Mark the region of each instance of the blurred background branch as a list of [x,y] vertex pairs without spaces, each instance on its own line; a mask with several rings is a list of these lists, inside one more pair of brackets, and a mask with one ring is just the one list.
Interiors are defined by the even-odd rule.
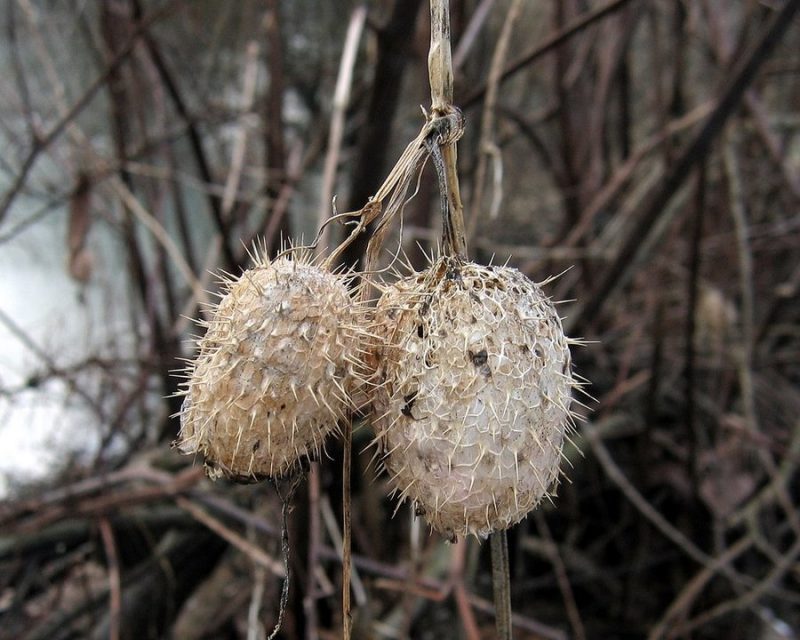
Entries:
[[[343,211],[362,208],[423,121],[418,105],[428,103],[428,11],[421,0],[287,1],[125,0],[47,4],[7,0],[0,15],[0,270],[0,634],[1,638],[259,638],[274,625],[281,593],[281,505],[270,488],[207,481],[198,462],[170,450],[180,404],[174,372],[191,353],[192,326],[219,285],[212,272],[240,273],[257,238],[273,256],[283,242],[311,240],[333,195]],[[458,158],[472,256],[481,262],[507,261],[538,281],[560,273],[548,286],[573,334],[589,342],[572,355],[593,399],[566,452],[571,468],[554,501],[508,533],[515,638],[800,638],[800,267],[800,1],[734,2],[450,0],[456,106],[463,107],[468,124]],[[371,462],[371,430],[365,420],[355,425],[352,464],[353,638],[491,638],[494,628],[489,547],[470,540],[450,547],[387,497],[385,479]],[[340,628],[342,450],[332,441],[290,516],[293,580],[281,638],[335,638]],[[388,240],[418,266],[439,238],[435,172],[426,167],[405,210],[404,233]],[[347,266],[361,263],[367,233],[341,257]],[[332,224],[329,246],[338,242],[342,229]]]

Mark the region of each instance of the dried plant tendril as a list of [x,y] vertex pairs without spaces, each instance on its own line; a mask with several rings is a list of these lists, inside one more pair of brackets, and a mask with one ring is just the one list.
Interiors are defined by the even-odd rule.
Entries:
[[294,258],[282,257],[272,262],[257,258],[257,265],[225,283],[226,291],[206,323],[206,333],[199,341],[199,356],[188,365],[178,447],[186,454],[202,454],[212,477],[224,476],[241,482],[283,476],[301,468],[306,459],[318,457],[326,437],[335,430],[349,408],[348,388],[357,372],[356,355],[359,342],[359,305],[355,304],[344,276],[334,273],[302,256]]
[[375,308],[374,332],[379,336],[371,360],[376,388],[373,394],[374,425],[393,488],[401,499],[409,499],[434,529],[449,537],[471,534],[481,537],[514,525],[551,492],[558,481],[563,442],[572,424],[571,395],[576,383],[572,375],[569,345],[556,310],[538,285],[513,268],[481,266],[452,257],[441,257],[423,272],[401,279],[386,289]]

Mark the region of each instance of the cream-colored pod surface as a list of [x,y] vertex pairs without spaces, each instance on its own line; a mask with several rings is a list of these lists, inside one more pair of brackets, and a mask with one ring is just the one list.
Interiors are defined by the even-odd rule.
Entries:
[[199,340],[199,356],[189,365],[178,445],[186,453],[200,453],[205,459],[212,477],[222,475],[243,481],[284,475],[298,467],[306,459],[318,456],[327,435],[334,431],[349,405],[346,389],[350,384],[359,338],[358,307],[352,299],[344,278],[302,259],[281,258],[271,263],[264,261],[227,284],[227,290],[207,324],[206,335]]
[[373,328],[379,339],[372,358],[376,388],[373,394],[374,423],[392,485],[402,499],[410,499],[432,527],[448,537],[470,534],[482,537],[515,524],[552,491],[558,479],[564,438],[571,425],[570,401],[574,386],[568,340],[564,334],[559,316],[541,288],[512,267],[486,267],[443,256],[422,273],[401,280],[389,287],[378,301]]

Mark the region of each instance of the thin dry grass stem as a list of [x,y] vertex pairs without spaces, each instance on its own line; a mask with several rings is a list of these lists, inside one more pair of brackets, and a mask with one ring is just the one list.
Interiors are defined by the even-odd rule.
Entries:
[[108,518],[103,516],[98,523],[106,559],[108,565],[110,602],[109,621],[109,640],[120,640],[120,621],[122,605],[121,579],[117,549],[112,528]]
[[482,111],[478,149],[478,163],[475,173],[471,204],[472,209],[470,214],[466,232],[468,241],[471,241],[477,229],[479,219],[482,215],[489,159],[493,159],[494,171],[494,184],[492,200],[488,218],[493,219],[498,215],[502,198],[502,158],[500,149],[496,141],[495,126],[495,114],[499,92],[500,80],[510,44],[512,33],[523,7],[523,0],[514,0],[507,12],[493,53],[487,80],[487,90]]
[[494,4],[496,0],[482,0],[471,16],[469,22],[460,37],[455,51],[452,56],[453,70],[458,71],[463,66],[474,46],[477,40],[477,36],[486,24]]
[[234,133],[233,147],[231,153],[230,169],[225,183],[221,205],[221,215],[226,219],[231,216],[241,181],[245,158],[247,150],[248,134],[252,120],[249,113],[253,106],[257,81],[259,47],[256,42],[250,41],[246,48],[244,68],[244,77],[241,100],[244,115],[240,120]]
[[730,566],[733,561],[753,545],[753,539],[748,535],[742,537],[720,554],[716,556],[712,564],[701,569],[681,590],[665,612],[661,619],[648,634],[648,640],[661,640],[671,636],[677,621],[686,619],[693,605],[704,589],[723,566]]
[[336,215],[343,217],[359,217],[358,222],[342,243],[333,251],[328,259],[331,264],[336,263],[358,236],[365,231],[370,224],[375,223],[375,228],[367,246],[365,267],[362,273],[369,274],[374,273],[384,243],[392,222],[397,215],[401,216],[408,201],[407,194],[410,186],[426,160],[439,145],[459,139],[463,132],[463,119],[458,111],[454,111],[446,114],[426,114],[426,120],[416,138],[409,143],[378,190],[360,210]]
[[[336,551],[341,560],[343,550],[343,533],[339,531],[336,523],[336,519],[330,502],[326,496],[321,496],[320,503],[320,510],[325,528],[329,537],[333,543]],[[351,583],[351,588],[357,604],[361,607],[367,603],[367,592],[359,573],[356,569],[352,569],[351,574],[352,578]]]
[[247,640],[260,640],[263,636],[263,626],[260,620],[260,611],[266,585],[266,571],[261,565],[256,565],[253,569],[253,582],[248,610],[247,627]]
[[263,551],[254,545],[241,535],[231,529],[219,520],[197,505],[189,498],[181,496],[175,496],[175,502],[180,508],[187,512],[196,520],[220,537],[228,542],[252,560],[256,564],[262,566],[276,576],[285,578],[287,574],[283,566]]
[[443,243],[443,253],[467,258],[467,239],[457,169],[457,155],[456,144],[463,131],[463,115],[453,104],[453,70],[450,40],[450,27],[449,0],[431,0],[430,6],[431,24],[431,34],[428,61],[429,78],[431,89],[431,112],[435,122],[437,118],[455,118],[456,125],[450,124],[447,130],[440,133],[432,141],[438,145],[444,166],[444,175],[439,171],[440,189],[446,204],[442,211],[444,232]]
[[570,583],[565,563],[554,540],[546,519],[538,509],[534,514],[536,525],[544,542],[546,554],[553,567],[567,614],[573,633],[573,637],[577,640],[583,640],[587,637],[578,606],[575,600],[574,593]]
[[114,73],[131,54],[140,38],[147,32],[152,25],[172,11],[177,3],[173,0],[165,4],[138,21],[129,38],[119,49],[103,70],[55,124],[31,142],[31,148],[24,160],[13,182],[0,201],[0,223],[4,219],[14,201],[25,185],[31,171],[42,153],[69,127],[92,100],[98,91],[107,85],[109,79]]
[[[746,427],[750,433],[760,433],[759,419],[756,408],[756,395],[753,377],[755,299],[753,261],[748,235],[748,222],[744,205],[745,199],[734,142],[729,140],[723,151],[724,165],[730,191],[731,211],[735,228],[737,255],[739,264],[739,279],[742,310],[742,342],[738,359],[738,369]],[[800,516],[791,496],[786,490],[781,482],[775,482],[778,499],[796,536],[800,539]],[[781,477],[778,468],[769,452],[762,447],[758,447],[759,460],[773,482]]]
[[320,239],[320,245],[323,250],[328,247],[331,241],[330,227],[325,226],[325,221],[329,217],[336,179],[336,175],[343,139],[346,110],[349,101],[358,46],[366,19],[367,7],[362,4],[352,11],[344,44],[334,95],[328,142],[328,149],[324,164],[318,216],[318,227],[326,229]]
[[172,260],[180,274],[191,288],[196,300],[201,304],[207,302],[208,297],[201,284],[186,261],[183,253],[163,226],[141,203],[119,177],[113,175],[110,179],[111,186],[120,199],[165,250]]

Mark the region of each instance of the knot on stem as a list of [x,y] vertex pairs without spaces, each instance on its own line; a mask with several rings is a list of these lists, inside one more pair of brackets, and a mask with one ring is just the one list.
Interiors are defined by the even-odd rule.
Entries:
[[456,142],[462,137],[465,127],[465,119],[461,110],[454,106],[450,105],[446,112],[435,111],[430,114],[427,125],[428,130],[425,139],[428,144],[432,143],[441,146],[445,146]]

